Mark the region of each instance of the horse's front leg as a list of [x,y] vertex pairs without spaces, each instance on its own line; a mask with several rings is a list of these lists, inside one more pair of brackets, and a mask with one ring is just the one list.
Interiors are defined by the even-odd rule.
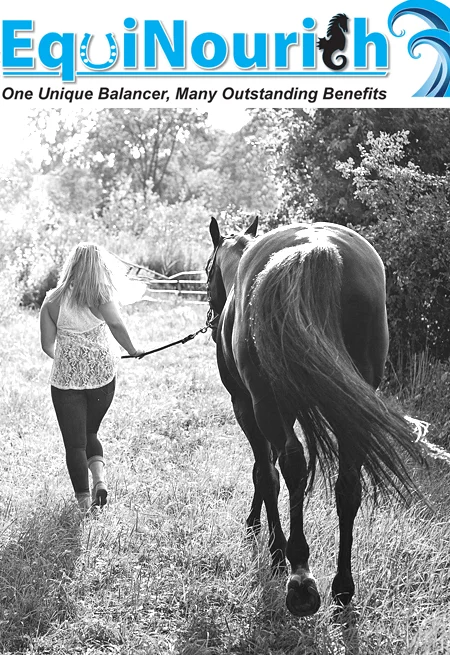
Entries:
[[235,415],[251,446],[255,460],[253,471],[254,493],[250,514],[247,519],[247,529],[256,533],[260,530],[260,514],[263,501],[266,509],[269,531],[269,548],[272,560],[272,569],[276,572],[286,569],[285,551],[286,547],[286,540],[281,525],[278,508],[278,497],[280,489],[279,474],[275,467],[275,459],[272,453],[272,448],[259,428],[255,418],[251,396],[240,394],[232,397]]
[[315,580],[309,569],[309,547],[303,530],[303,511],[304,497],[307,481],[307,470],[303,447],[298,440],[293,429],[289,429],[285,451],[279,455],[280,467],[289,491],[290,513],[290,533],[288,541],[286,554],[291,566],[291,573],[287,585],[286,603],[290,612],[297,616],[302,617],[314,614],[320,607],[320,599]]
[[351,455],[340,450],[339,461],[339,473],[335,488],[336,503],[339,520],[340,539],[337,566],[337,573],[332,584],[332,594],[335,602],[341,605],[347,605],[353,597],[355,589],[351,568],[351,555],[353,539],[353,530],[355,518],[361,503],[361,462],[355,460]]

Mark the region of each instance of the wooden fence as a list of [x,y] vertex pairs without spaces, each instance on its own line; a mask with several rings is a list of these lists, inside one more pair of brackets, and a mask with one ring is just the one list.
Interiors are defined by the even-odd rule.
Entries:
[[167,276],[147,268],[122,260],[120,260],[127,268],[126,274],[129,279],[141,281],[146,284],[147,290],[142,300],[148,301],[169,302],[175,297],[182,298],[191,303],[204,303],[206,300],[206,273],[203,271],[187,271],[178,273],[171,276]]

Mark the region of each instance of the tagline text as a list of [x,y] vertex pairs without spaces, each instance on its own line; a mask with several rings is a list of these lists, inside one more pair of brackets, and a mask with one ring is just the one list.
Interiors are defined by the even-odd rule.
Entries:
[[73,102],[98,101],[143,101],[159,103],[164,102],[184,103],[199,102],[205,102],[209,104],[216,101],[266,101],[271,103],[280,101],[316,103],[320,101],[384,101],[387,97],[387,91],[376,87],[368,86],[358,89],[340,89],[329,86],[319,89],[304,89],[297,87],[290,87],[286,89],[267,89],[263,87],[257,88],[238,89],[231,86],[226,87],[220,90],[185,86],[179,86],[174,89],[130,89],[125,87],[113,88],[103,86],[96,90],[88,89],[74,89],[66,86],[56,89],[49,86],[41,86],[38,90],[32,89],[16,89],[11,86],[3,88],[1,95],[2,99],[16,101],[39,100],[53,102],[60,101]]

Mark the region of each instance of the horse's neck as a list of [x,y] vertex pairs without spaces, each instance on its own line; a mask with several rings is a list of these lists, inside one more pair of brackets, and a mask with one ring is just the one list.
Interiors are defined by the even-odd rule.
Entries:
[[222,271],[222,278],[226,293],[227,297],[231,290],[234,285],[239,264],[242,254],[232,261],[229,263],[225,270]]
[[222,273],[222,278],[227,297],[231,290],[234,285],[239,261],[235,265],[237,266],[230,267]]
[[241,239],[240,247],[235,249],[226,264],[221,271],[222,279],[227,297],[234,285],[239,265],[242,257],[251,239],[246,239],[245,242]]

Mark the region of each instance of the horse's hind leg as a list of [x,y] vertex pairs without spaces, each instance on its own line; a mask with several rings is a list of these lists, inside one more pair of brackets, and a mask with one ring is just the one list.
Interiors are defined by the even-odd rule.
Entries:
[[315,581],[309,570],[309,547],[303,531],[303,507],[307,478],[307,470],[303,447],[297,438],[292,428],[287,429],[288,436],[285,451],[279,455],[280,467],[288,488],[290,501],[290,535],[288,541],[286,554],[292,569],[287,585],[286,604],[290,612],[297,616],[301,617],[314,614],[320,608],[320,598]]
[[[251,505],[251,509],[248,517],[246,521],[248,535],[258,535],[261,529],[261,513],[263,502],[263,498],[260,491],[258,479],[259,477],[259,463],[255,461],[252,474],[254,489],[254,493]],[[274,465],[276,464],[277,456],[276,452],[272,447],[272,461]],[[275,470],[277,477],[279,473]]]
[[339,473],[335,488],[336,502],[339,521],[340,540],[337,567],[337,573],[332,584],[332,594],[335,601],[340,605],[347,605],[352,598],[355,590],[351,569],[351,557],[354,521],[361,503],[361,462],[356,461],[350,454],[340,450],[339,461]]
[[260,514],[263,501],[266,508],[270,536],[269,541],[269,548],[272,560],[272,568],[276,571],[286,568],[285,554],[286,540],[281,525],[278,508],[278,497],[280,489],[279,475],[276,469],[271,446],[260,430],[256,422],[251,397],[241,394],[237,396],[233,396],[232,401],[236,417],[252,448],[255,459],[253,471],[254,493],[251,510],[247,522],[247,528],[258,532],[260,525]]
[[[351,448],[351,440],[347,434],[345,440],[347,447],[339,446],[339,473],[335,488],[336,503],[339,520],[340,541],[336,575],[332,585],[332,596],[339,605],[348,605],[354,594],[354,585],[351,569],[351,557],[354,521],[361,503],[361,476],[362,458],[356,458]],[[358,371],[367,383],[375,389],[381,383],[388,346],[388,333],[386,312],[383,293],[378,303],[372,302],[367,304],[362,297],[354,308],[346,313],[346,321],[344,328],[348,350]]]

